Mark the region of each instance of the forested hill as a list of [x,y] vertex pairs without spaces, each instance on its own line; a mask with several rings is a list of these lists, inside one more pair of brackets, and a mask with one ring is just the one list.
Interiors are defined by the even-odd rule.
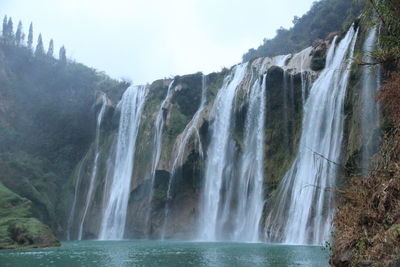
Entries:
[[312,7],[306,14],[301,17],[294,17],[293,22],[294,26],[289,29],[281,28],[277,30],[276,36],[272,39],[264,39],[262,44],[256,49],[252,48],[247,51],[243,56],[243,61],[245,62],[257,57],[266,56],[274,56],[287,54],[297,52],[313,44],[314,40],[325,39],[331,32],[340,31],[359,16],[366,3],[364,0],[320,0],[313,3]]
[[[56,221],[57,197],[65,180],[67,180],[76,164],[87,150],[94,134],[95,116],[94,100],[98,91],[104,91],[116,102],[129,84],[114,80],[93,69],[67,59],[65,47],[61,47],[59,59],[53,58],[54,46],[52,40],[47,51],[43,47],[42,38],[39,34],[37,44],[33,45],[33,30],[31,25],[26,44],[21,23],[15,32],[11,18],[5,18],[0,44],[0,200],[25,199],[0,206],[0,241],[9,240],[0,244],[0,248],[25,241],[4,238],[10,226],[17,223],[10,223],[10,218],[27,217],[32,216],[38,218],[53,229],[57,229]],[[14,213],[10,212],[18,209],[18,203],[27,201],[28,211]],[[2,190],[4,185],[13,192]],[[9,205],[15,205],[15,209],[10,209]],[[37,225],[39,221],[34,221],[33,225]],[[33,227],[25,225],[23,228]],[[29,240],[35,240],[30,236]]]

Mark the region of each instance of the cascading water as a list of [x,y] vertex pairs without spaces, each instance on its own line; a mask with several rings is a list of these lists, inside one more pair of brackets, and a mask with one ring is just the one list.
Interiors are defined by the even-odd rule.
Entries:
[[79,190],[83,175],[82,171],[87,161],[88,153],[86,153],[86,154],[79,164],[78,170],[76,175],[76,179],[75,186],[73,203],[71,209],[70,215],[68,219],[67,234],[67,240],[71,240],[71,233],[73,226],[74,219],[75,217],[76,207],[78,196]]
[[[380,109],[378,101],[375,99],[377,92],[377,90],[380,86],[380,69],[379,65],[374,65],[370,66],[363,66],[362,75],[362,83],[361,100],[362,104],[361,117],[361,131],[363,148],[362,146],[361,164],[363,175],[367,175],[370,168],[370,158],[377,150],[378,144],[377,131],[380,127],[379,117]],[[366,39],[363,45],[363,53],[364,51],[363,61],[368,63],[371,62],[371,54],[375,48],[377,40],[377,29],[375,28],[370,30]]]
[[92,199],[94,187],[95,182],[97,174],[98,164],[99,155],[100,155],[99,147],[101,124],[106,110],[107,102],[107,97],[103,92],[102,97],[102,104],[101,108],[97,117],[96,130],[95,142],[94,149],[94,159],[92,168],[91,173],[89,179],[89,185],[83,210],[83,214],[80,221],[78,231],[78,240],[82,240],[84,222]]
[[275,64],[274,65],[279,67],[282,68],[285,66],[288,60],[292,55],[290,54],[286,55],[281,55],[277,56],[274,58],[275,62]]
[[125,92],[119,105],[121,110],[114,163],[114,170],[109,190],[109,194],[103,214],[100,232],[99,239],[104,240],[117,240],[123,238],[126,220],[127,209],[130,192],[134,158],[136,144],[136,140],[138,133],[143,105],[145,101],[147,90],[146,86],[131,86]]
[[249,100],[249,107],[246,118],[244,141],[244,150],[241,156],[240,163],[239,180],[237,190],[238,207],[234,216],[234,226],[233,240],[238,241],[255,242],[259,242],[260,224],[263,208],[263,183],[264,177],[263,173],[264,165],[264,132],[265,118],[266,96],[266,74],[264,74],[261,82],[257,79],[251,89]]
[[[149,224],[151,213],[151,204],[153,197],[154,192],[153,191],[154,184],[156,173],[156,169],[158,165],[160,159],[162,146],[162,139],[165,121],[164,115],[165,117],[164,111],[167,105],[168,105],[173,93],[172,86],[174,82],[173,80],[169,85],[167,92],[167,94],[165,98],[161,104],[156,118],[154,126],[155,128],[155,132],[153,142],[153,149],[152,160],[151,171],[150,176],[151,174],[150,191],[148,200],[149,206],[146,216],[146,226],[150,228],[150,222]],[[147,229],[147,233],[150,231]]]
[[220,193],[227,170],[230,138],[230,133],[234,101],[237,87],[243,79],[247,68],[247,63],[243,64],[237,65],[229,76],[225,78],[223,86],[219,91],[213,106],[212,115],[213,121],[211,126],[212,128],[211,140],[207,152],[204,180],[204,186],[201,198],[200,210],[200,214],[198,234],[199,239],[211,241],[218,239],[218,235],[217,230],[221,227],[218,215],[220,208],[221,197]]
[[353,26],[336,48],[336,38],[334,39],[327,55],[326,67],[312,86],[305,108],[299,151],[293,164],[283,179],[276,193],[274,202],[266,218],[265,225],[266,230],[265,234],[268,241],[296,244],[320,244],[325,240],[329,239],[332,219],[334,211],[333,202],[333,193],[328,190],[335,185],[335,180],[338,168],[335,162],[339,162],[342,142],[344,114],[344,102],[352,61],[352,57],[357,36]]
[[170,179],[168,184],[167,195],[167,200],[166,207],[164,211],[164,221],[161,233],[161,238],[164,239],[166,232],[166,227],[168,226],[170,211],[170,204],[169,202],[172,197],[172,194],[174,179],[177,174],[178,167],[182,167],[184,159],[185,152],[188,144],[194,134],[198,145],[200,156],[203,157],[203,150],[200,138],[199,129],[199,123],[201,119],[202,114],[206,106],[207,97],[207,91],[206,76],[203,75],[202,80],[202,90],[200,104],[198,109],[194,115],[192,119],[186,126],[184,130],[180,136],[177,142],[176,155],[174,159]]

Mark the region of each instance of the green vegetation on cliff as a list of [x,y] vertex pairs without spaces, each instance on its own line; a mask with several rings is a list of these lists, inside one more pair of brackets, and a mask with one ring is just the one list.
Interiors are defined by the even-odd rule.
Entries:
[[[265,181],[268,194],[277,188],[279,183],[291,166],[296,155],[302,127],[301,126],[303,115],[301,80],[300,75],[284,74],[284,71],[278,67],[272,67],[268,70],[267,79],[267,92],[266,115],[265,138]],[[286,100],[286,106],[283,104]],[[286,90],[282,89],[286,86]],[[283,118],[287,118],[286,122]]]
[[2,184],[0,182],[0,248],[20,248],[56,246],[60,245],[59,241],[54,236],[50,228],[42,223],[37,219],[32,217],[31,207],[32,209],[32,202],[25,198],[23,198],[11,191]]
[[297,52],[307,47],[312,45],[315,40],[327,38],[329,33],[342,30],[342,28],[350,23],[359,16],[362,9],[365,5],[365,0],[322,0],[314,2],[309,11],[300,18],[295,17],[293,21],[294,26],[288,30],[283,28],[278,29],[276,36],[272,39],[264,39],[263,44],[256,49],[251,49],[243,55],[243,61],[248,61],[256,57],[267,56],[269,57]]
[[[22,197],[31,201],[31,206],[32,215],[54,229],[59,229],[59,223],[56,214],[61,188],[70,176],[72,171],[89,147],[94,135],[96,110],[93,105],[97,91],[105,91],[112,100],[116,102],[128,85],[111,79],[104,74],[78,63],[68,61],[62,57],[58,60],[52,57],[52,53],[33,53],[28,37],[28,47],[24,46],[22,41],[17,38],[21,33],[14,33],[7,22],[0,40],[0,169],[0,181],[8,188]],[[23,227],[31,225],[27,220]]]

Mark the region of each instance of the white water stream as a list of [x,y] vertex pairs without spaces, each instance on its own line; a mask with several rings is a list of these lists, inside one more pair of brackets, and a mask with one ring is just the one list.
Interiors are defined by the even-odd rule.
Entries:
[[78,240],[82,240],[83,232],[83,228],[87,213],[91,203],[93,195],[94,187],[97,175],[99,157],[100,155],[99,144],[101,125],[105,112],[107,104],[107,97],[103,92],[102,97],[102,104],[101,108],[97,117],[96,128],[96,132],[94,148],[94,159],[92,168],[91,173],[89,179],[89,185],[88,190],[86,194],[86,199],[84,205],[83,214],[80,221],[78,229]]
[[[362,105],[361,112],[361,129],[362,143],[363,145],[361,155],[361,165],[363,174],[367,175],[370,168],[371,157],[377,150],[378,144],[377,131],[379,131],[380,125],[379,117],[380,111],[379,103],[376,99],[377,91],[380,86],[380,65],[369,65],[363,66],[362,75],[362,80],[361,101]],[[371,54],[375,49],[377,41],[377,29],[373,28],[369,32],[363,46],[363,53],[364,51],[363,61],[367,63],[373,62]]]
[[118,133],[114,165],[114,169],[108,197],[102,218],[99,240],[119,240],[123,238],[126,220],[127,209],[130,192],[135,150],[136,146],[136,141],[138,133],[143,105],[145,101],[147,90],[146,86],[131,86],[125,92],[119,104],[121,110]]
[[342,41],[337,46],[335,38],[327,54],[326,66],[312,86],[309,97],[306,102],[299,151],[293,164],[282,180],[280,186],[276,192],[274,204],[268,214],[265,222],[266,228],[266,237],[267,241],[295,244],[320,244],[324,241],[329,240],[332,220],[334,213],[334,198],[332,189],[335,185],[335,181],[338,169],[336,163],[340,162],[341,149],[343,133],[344,111],[344,101],[349,78],[352,59],[357,34],[352,26]]

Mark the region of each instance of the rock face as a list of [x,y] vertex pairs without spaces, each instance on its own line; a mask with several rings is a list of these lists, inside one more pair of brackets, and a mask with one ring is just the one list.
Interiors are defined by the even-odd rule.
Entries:
[[50,247],[48,246],[60,246],[60,242],[58,240],[53,234],[50,228],[42,223],[37,219],[32,217],[32,203],[27,199],[21,197],[10,190],[0,183],[0,249],[23,248]]

